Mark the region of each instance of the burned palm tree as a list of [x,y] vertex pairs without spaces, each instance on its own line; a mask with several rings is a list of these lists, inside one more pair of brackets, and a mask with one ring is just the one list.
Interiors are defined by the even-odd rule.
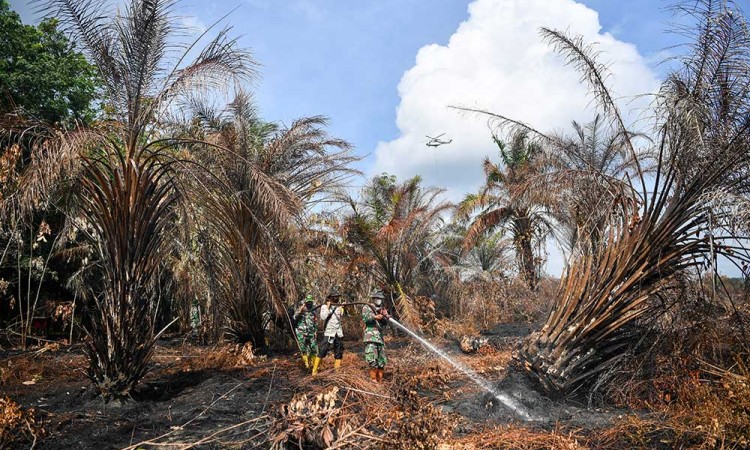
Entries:
[[[637,139],[629,132],[605,82],[607,76],[605,67],[595,61],[592,48],[560,31],[542,29],[542,35],[567,57],[568,62],[580,70],[596,97],[597,103],[612,129],[623,138],[624,149],[632,162],[632,168],[623,177],[620,190],[614,192],[611,208],[617,212],[609,217],[598,247],[589,254],[581,254],[570,266],[562,279],[558,299],[543,326],[524,341],[518,351],[518,358],[531,376],[551,394],[566,395],[591,384],[625,354],[633,337],[633,325],[639,321],[655,317],[662,311],[658,301],[670,287],[670,281],[688,270],[707,264],[715,266],[715,255],[722,255],[740,266],[749,259],[742,243],[748,236],[734,221],[732,215],[738,204],[747,205],[747,174],[750,167],[750,43],[746,19],[728,2],[704,1],[682,9],[697,20],[696,40],[689,55],[683,58],[681,67],[669,75],[658,93],[652,113],[654,123],[649,147],[638,148]],[[495,115],[503,123],[536,133],[529,125]],[[653,172],[647,173],[644,158],[655,157]],[[544,134],[537,133],[540,139],[548,139]]]
[[[636,167],[633,190],[640,194],[636,203],[623,194],[617,206],[620,212],[609,224],[600,247],[594,256],[581,258],[570,267],[561,284],[560,296],[543,327],[526,340],[519,351],[519,357],[530,374],[552,393],[567,394],[594,380],[622,356],[630,341],[629,325],[655,312],[655,298],[664,293],[672,279],[684,271],[711,261],[712,254],[722,254],[734,261],[748,260],[739,243],[747,237],[733,232],[727,210],[714,207],[717,199],[740,195],[750,161],[750,76],[750,41],[745,20],[736,10],[706,1],[689,10],[700,19],[698,37],[691,55],[685,58],[682,68],[669,76],[659,92],[655,109],[654,146],[657,157],[654,177],[646,179],[641,158],[631,137],[625,141]],[[585,74],[609,119],[626,135],[624,122],[603,82],[605,69],[594,61],[589,48],[558,31],[543,30],[543,35],[567,55]]]
[[479,211],[467,231],[464,242],[464,252],[468,252],[479,241],[481,236],[498,229],[503,229],[511,240],[515,251],[517,271],[531,290],[536,289],[540,276],[542,258],[540,254],[544,247],[545,240],[551,230],[551,226],[547,207],[538,190],[528,189],[528,183],[532,178],[540,176],[545,171],[542,161],[542,149],[538,144],[529,140],[527,130],[516,130],[509,146],[494,136],[494,139],[499,148],[503,166],[493,163],[487,158],[484,163],[485,183],[479,194],[470,194],[459,204],[458,215],[466,217]]
[[347,166],[354,158],[349,155],[349,143],[329,137],[325,130],[326,120],[320,117],[300,119],[287,128],[261,120],[248,94],[240,92],[225,111],[215,111],[198,103],[194,104],[194,117],[199,121],[201,138],[210,141],[210,145],[193,145],[191,151],[193,157],[209,170],[208,177],[199,178],[206,188],[196,188],[197,220],[215,241],[206,270],[216,287],[215,297],[227,332],[240,342],[250,341],[256,349],[265,346],[265,328],[268,314],[282,317],[288,299],[294,300],[297,296],[292,267],[295,229],[303,224],[304,210],[320,200],[352,172]]
[[420,324],[417,308],[412,300],[415,295],[433,293],[419,291],[429,283],[428,277],[440,277],[440,265],[436,258],[440,249],[436,238],[442,214],[454,207],[450,203],[438,200],[443,190],[435,188],[421,188],[421,177],[415,177],[398,184],[394,176],[382,175],[374,177],[364,189],[360,200],[347,199],[353,211],[346,219],[344,227],[348,240],[361,248],[375,263],[375,274],[377,282],[391,293],[401,318],[412,325]]
[[[82,47],[87,56],[97,68],[105,90],[105,107],[109,119],[89,128],[82,128],[58,134],[58,148],[37,154],[35,164],[25,181],[28,196],[53,187],[70,195],[65,206],[69,215],[91,242],[96,258],[95,266],[102,283],[94,298],[96,307],[90,319],[90,340],[86,351],[90,360],[89,376],[105,398],[126,398],[145,372],[157,333],[154,313],[158,309],[155,285],[170,240],[168,232],[173,225],[173,213],[180,197],[175,174],[177,160],[173,150],[178,142],[160,131],[157,120],[179,98],[192,90],[218,87],[252,75],[252,62],[247,53],[236,49],[235,44],[223,31],[201,51],[192,63],[184,64],[188,49],[180,49],[170,38],[174,31],[171,0],[135,0],[113,15],[104,1],[51,0],[45,3],[47,11],[60,19],[63,26]],[[176,66],[170,63],[176,57]]]

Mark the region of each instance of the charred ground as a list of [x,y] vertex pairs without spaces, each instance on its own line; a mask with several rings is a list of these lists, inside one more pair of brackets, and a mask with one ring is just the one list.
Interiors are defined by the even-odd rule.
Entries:
[[46,346],[27,353],[4,352],[2,356],[2,390],[33,416],[33,434],[16,440],[12,446],[27,448],[36,438],[36,449],[83,448],[347,448],[599,448],[603,445],[622,448],[661,446],[668,449],[685,437],[675,433],[655,430],[640,435],[640,444],[633,437],[668,411],[628,409],[624,407],[589,407],[578,400],[552,400],[542,395],[512,362],[512,349],[530,329],[522,324],[506,324],[482,333],[490,340],[473,355],[462,354],[456,340],[436,339],[437,343],[523,405],[536,420],[524,422],[442,361],[402,336],[388,338],[390,365],[383,385],[367,380],[361,344],[348,341],[343,370],[335,373],[327,359],[319,376],[312,379],[292,352],[273,352],[266,356],[253,356],[238,346],[199,346],[179,337],[159,341],[151,370],[133,395],[133,401],[104,403],[94,392],[86,375],[86,362],[80,347]]

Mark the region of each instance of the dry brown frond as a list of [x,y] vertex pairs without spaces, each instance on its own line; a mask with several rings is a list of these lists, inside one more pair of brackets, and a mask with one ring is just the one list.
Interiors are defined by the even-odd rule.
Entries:
[[413,300],[405,294],[401,293],[394,302],[398,313],[399,321],[403,322],[407,326],[421,332],[421,323],[419,311],[414,304]]
[[346,239],[359,247],[365,255],[369,255],[376,269],[374,273],[376,284],[389,291],[398,313],[406,314],[411,322],[418,319],[411,301],[412,296],[422,294],[435,294],[435,279],[444,278],[448,273],[440,262],[440,244],[436,238],[440,229],[441,215],[454,207],[447,202],[439,201],[442,190],[435,188],[421,188],[419,177],[397,184],[395,177],[380,176],[372,179],[363,191],[359,201],[347,200],[353,211],[346,219],[346,225],[342,228],[346,233]]
[[483,430],[478,433],[456,440],[455,444],[438,446],[438,449],[448,449],[477,450],[481,449],[504,450],[585,450],[593,447],[587,446],[587,438],[578,430],[567,430],[559,426],[550,431],[535,430],[515,425],[505,425]]
[[24,410],[7,396],[0,399],[0,447],[8,448],[20,445],[29,444],[33,447],[36,443],[37,439],[44,434],[44,429],[34,420],[34,409]]
[[[561,284],[559,298],[543,327],[526,341],[519,354],[529,372],[551,393],[568,394],[590,383],[612,367],[625,354],[631,340],[630,326],[639,319],[656,317],[665,310],[652,301],[668,289],[669,283],[687,269],[699,267],[707,260],[715,268],[715,254],[721,254],[736,262],[747,262],[750,257],[722,243],[723,239],[744,241],[749,237],[720,229],[728,219],[705,202],[706,194],[722,188],[737,192],[742,190],[741,179],[749,164],[750,118],[748,101],[734,96],[746,96],[750,80],[739,67],[747,68],[750,40],[744,20],[725,5],[714,8],[708,1],[708,8],[698,15],[698,41],[707,40],[717,45],[698,46],[694,55],[686,57],[684,70],[676,73],[663,85],[657,115],[655,145],[658,151],[653,187],[646,189],[643,170],[638,166],[635,176],[640,181],[638,202],[626,196],[616,199],[616,210],[594,255],[581,257],[571,265]],[[547,30],[545,34],[562,48],[591,84],[604,109],[613,115],[617,128],[627,133],[604,82],[604,75],[587,48],[560,33]],[[719,91],[728,97],[726,102],[716,102],[714,97]],[[629,148],[634,160],[639,158],[630,141]],[[704,69],[726,76],[705,76]],[[694,158],[695,155],[710,155],[710,159]]]

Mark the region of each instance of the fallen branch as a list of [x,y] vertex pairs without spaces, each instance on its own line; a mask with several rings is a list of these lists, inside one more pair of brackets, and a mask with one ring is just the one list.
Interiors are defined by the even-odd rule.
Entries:
[[260,420],[269,417],[264,414],[264,415],[224,428],[217,431],[195,442],[179,448],[182,450],[186,450],[195,447],[195,446],[209,442],[214,438],[219,435],[231,430]]
[[348,387],[342,387],[347,390],[356,392],[366,394],[383,398],[391,400],[393,400],[393,397],[376,393],[359,389]]

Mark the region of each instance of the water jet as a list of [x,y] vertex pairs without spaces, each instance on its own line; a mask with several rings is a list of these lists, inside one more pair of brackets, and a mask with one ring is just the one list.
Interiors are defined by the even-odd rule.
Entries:
[[491,385],[489,381],[482,377],[470,368],[452,358],[446,353],[393,318],[389,318],[389,322],[409,335],[416,340],[426,348],[446,361],[454,367],[459,370],[480,387],[489,393],[502,404],[522,419],[526,421],[532,421],[537,420],[530,415],[525,409],[514,400],[505,394],[499,391]]

